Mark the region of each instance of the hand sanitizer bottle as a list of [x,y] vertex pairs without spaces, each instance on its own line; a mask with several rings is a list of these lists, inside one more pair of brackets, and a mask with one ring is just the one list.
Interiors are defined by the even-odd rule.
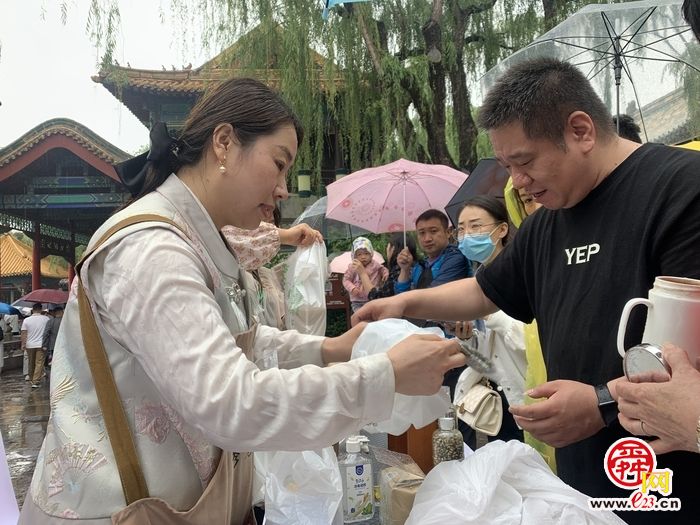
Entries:
[[339,457],[339,465],[343,489],[343,523],[354,523],[366,521],[372,519],[374,512],[372,467],[370,457],[362,453],[364,436],[351,436],[346,439],[346,452]]

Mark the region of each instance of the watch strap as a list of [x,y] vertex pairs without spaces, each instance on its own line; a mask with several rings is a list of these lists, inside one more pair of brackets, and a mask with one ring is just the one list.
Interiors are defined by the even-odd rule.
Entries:
[[617,403],[612,396],[608,387],[607,384],[601,384],[594,387],[598,402],[598,407],[606,427],[609,427],[618,417],[619,412]]

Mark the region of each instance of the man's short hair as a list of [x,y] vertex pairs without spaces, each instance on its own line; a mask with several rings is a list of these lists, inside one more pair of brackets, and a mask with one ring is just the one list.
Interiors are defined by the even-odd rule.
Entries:
[[619,114],[619,131],[617,131],[618,117],[613,115],[613,126],[620,137],[621,137],[640,144],[642,143],[642,139],[640,135],[641,130],[639,126],[630,115],[624,114]]
[[683,16],[693,31],[697,40],[700,41],[700,3],[696,0],[684,0],[682,7]]
[[546,139],[563,146],[564,131],[568,117],[575,111],[582,111],[590,116],[599,134],[604,137],[614,137],[610,112],[595,92],[583,73],[571,64],[553,58],[538,58],[522,62],[512,67],[503,74],[488,93],[478,115],[478,123],[481,128],[490,130],[517,122],[521,124],[527,137],[531,139]]
[[42,311],[43,310],[43,306],[42,303],[38,302],[36,303],[34,303],[32,307],[32,312]]
[[428,209],[419,215],[415,221],[415,225],[422,221],[427,221],[433,219],[439,219],[444,229],[447,229],[449,225],[448,217],[442,211],[435,209]]

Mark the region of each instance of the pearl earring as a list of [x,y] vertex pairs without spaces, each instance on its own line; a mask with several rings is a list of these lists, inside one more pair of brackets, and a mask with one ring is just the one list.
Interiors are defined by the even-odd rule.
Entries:
[[225,160],[226,162],[226,157],[224,157],[220,162],[219,170],[221,174],[224,174],[226,171]]

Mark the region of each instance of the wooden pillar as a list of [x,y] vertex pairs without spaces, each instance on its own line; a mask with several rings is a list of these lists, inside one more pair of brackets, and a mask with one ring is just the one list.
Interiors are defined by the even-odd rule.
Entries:
[[41,237],[40,224],[37,220],[34,224],[33,248],[32,261],[32,290],[36,290],[41,288],[41,269],[40,265],[41,259]]

